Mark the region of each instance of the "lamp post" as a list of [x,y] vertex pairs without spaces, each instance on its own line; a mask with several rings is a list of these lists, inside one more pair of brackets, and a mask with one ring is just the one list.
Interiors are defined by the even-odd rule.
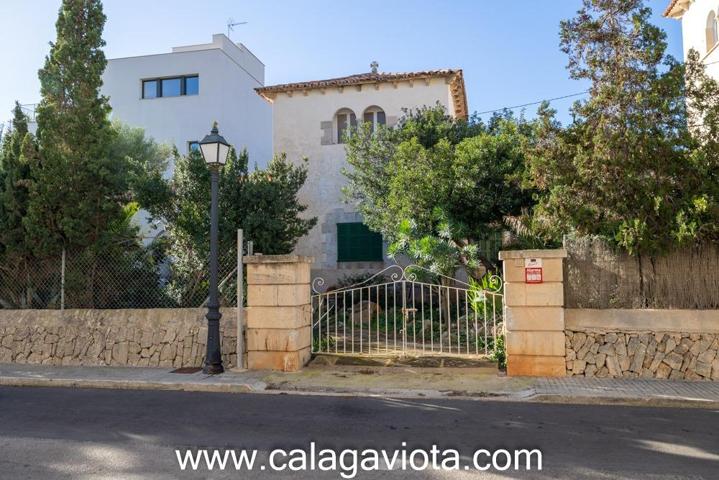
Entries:
[[219,309],[218,290],[218,196],[219,170],[226,162],[230,146],[218,132],[217,122],[215,122],[209,135],[205,136],[200,143],[201,153],[211,173],[211,198],[210,221],[210,279],[208,309],[206,316],[208,324],[207,348],[205,363],[203,370],[204,374],[218,374],[224,371],[221,356],[219,322],[222,316]]

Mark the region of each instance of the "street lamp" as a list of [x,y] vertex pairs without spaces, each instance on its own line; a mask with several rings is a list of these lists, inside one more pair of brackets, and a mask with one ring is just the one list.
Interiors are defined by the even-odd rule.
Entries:
[[204,374],[218,374],[224,371],[221,357],[219,323],[222,316],[219,309],[218,290],[218,196],[219,170],[226,162],[230,146],[223,137],[219,135],[217,122],[215,122],[209,135],[205,136],[199,144],[202,156],[209,168],[211,175],[210,244],[210,279],[208,309],[206,316],[208,323],[206,360],[203,370]]

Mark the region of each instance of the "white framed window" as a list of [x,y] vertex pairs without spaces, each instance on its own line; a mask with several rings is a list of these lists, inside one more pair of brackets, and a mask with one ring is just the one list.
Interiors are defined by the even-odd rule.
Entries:
[[386,116],[384,111],[380,107],[376,106],[370,106],[364,111],[363,118],[363,122],[371,125],[372,131],[376,131],[379,125],[386,125]]
[[356,114],[350,109],[344,108],[338,111],[335,116],[335,120],[337,136],[336,135],[337,143],[345,143],[345,137],[351,129],[357,126]]
[[707,52],[711,50],[719,41],[719,35],[717,19],[717,14],[712,10],[707,17],[706,34],[706,44]]

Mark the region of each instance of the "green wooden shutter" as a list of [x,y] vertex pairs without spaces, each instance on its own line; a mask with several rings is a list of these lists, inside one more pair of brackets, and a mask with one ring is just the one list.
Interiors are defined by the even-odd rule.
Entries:
[[367,226],[359,222],[351,223],[337,223],[338,262],[382,261],[383,261],[382,246],[382,238],[380,234],[370,231]]

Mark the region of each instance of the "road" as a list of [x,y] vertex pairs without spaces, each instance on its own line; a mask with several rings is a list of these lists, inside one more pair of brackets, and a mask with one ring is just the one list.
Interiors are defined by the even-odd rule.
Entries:
[[404,441],[409,449],[438,445],[440,449],[456,448],[466,461],[477,448],[495,449],[539,448],[543,455],[542,471],[479,472],[475,470],[382,471],[357,474],[356,478],[549,478],[553,479],[616,478],[646,479],[719,478],[719,412],[710,410],[645,408],[616,406],[583,406],[446,399],[438,400],[247,394],[224,394],[177,392],[25,388],[0,388],[0,479],[163,479],[186,478],[340,478],[340,472],[207,471],[180,471],[174,449],[258,449],[265,463],[272,448],[307,448],[312,440],[319,448],[401,448]]

